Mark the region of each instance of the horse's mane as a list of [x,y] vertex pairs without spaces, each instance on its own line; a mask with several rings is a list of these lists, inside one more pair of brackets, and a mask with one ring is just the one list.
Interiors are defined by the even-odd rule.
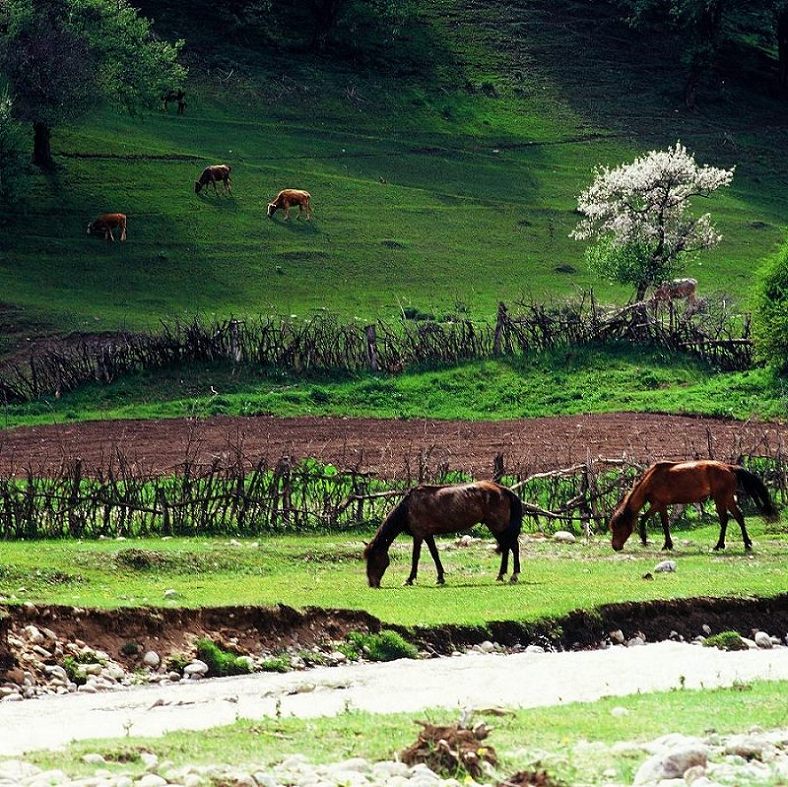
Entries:
[[382,548],[386,550],[396,536],[407,528],[408,504],[409,493],[400,502],[386,517],[376,532],[373,538],[366,546],[363,554],[366,559],[371,552]]

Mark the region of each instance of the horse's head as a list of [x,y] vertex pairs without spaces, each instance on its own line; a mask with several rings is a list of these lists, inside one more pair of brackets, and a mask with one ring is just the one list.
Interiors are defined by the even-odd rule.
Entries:
[[613,513],[610,520],[610,528],[612,535],[612,546],[614,550],[618,551],[622,550],[625,543],[631,534],[634,528],[635,517],[625,504],[621,504]]
[[277,204],[273,202],[267,204],[267,217],[272,218],[275,213],[277,209]]
[[377,548],[371,543],[366,546],[364,551],[364,555],[367,565],[367,574],[369,586],[375,588],[379,588],[383,576],[390,563],[390,559],[386,548]]
[[196,180],[194,186],[194,190],[196,194],[199,194],[201,190],[203,185],[201,181],[200,180]]

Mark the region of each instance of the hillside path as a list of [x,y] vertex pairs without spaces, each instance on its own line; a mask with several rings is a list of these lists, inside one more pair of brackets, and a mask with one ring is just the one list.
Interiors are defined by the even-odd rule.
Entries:
[[534,707],[676,688],[682,683],[687,688],[726,686],[755,679],[788,680],[788,648],[727,653],[720,650],[667,641],[638,647],[615,647],[597,651],[500,655],[475,653],[436,659],[317,668],[307,672],[282,674],[260,673],[253,675],[163,686],[147,686],[100,694],[79,694],[0,704],[0,756],[14,756],[30,750],[56,748],[74,739],[111,737],[160,735],[172,730],[195,730],[231,723],[237,719],[275,716],[278,701],[281,714],[308,717],[334,715],[349,707],[377,713],[412,712],[433,707]]
[[239,448],[245,458],[255,460],[264,457],[273,464],[284,454],[293,458],[314,457],[344,469],[354,467],[386,477],[402,476],[408,466],[412,477],[418,477],[420,463],[429,473],[445,463],[450,469],[468,471],[478,478],[491,475],[494,455],[503,452],[506,468],[525,474],[563,467],[590,457],[619,458],[624,455],[645,461],[702,457],[732,460],[742,453],[774,454],[788,436],[788,425],[652,414],[618,414],[614,413],[484,422],[318,417],[215,417],[197,421],[185,419],[150,421],[132,420],[102,421],[0,430],[0,474],[19,473],[29,467],[38,472],[56,470],[64,460],[81,457],[85,473],[105,467],[118,450],[137,462],[140,468],[158,474],[173,472],[187,455],[206,463],[218,458],[230,459]]

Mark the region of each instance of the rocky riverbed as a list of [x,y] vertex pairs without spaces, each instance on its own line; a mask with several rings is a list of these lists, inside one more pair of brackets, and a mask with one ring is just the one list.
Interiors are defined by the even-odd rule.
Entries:
[[[146,787],[220,785],[236,787],[424,787],[493,787],[507,784],[524,785],[532,782],[510,780],[504,769],[490,770],[481,780],[446,778],[421,764],[410,767],[396,760],[372,762],[360,757],[328,764],[314,764],[304,755],[289,756],[274,767],[252,763],[242,766],[221,764],[176,766],[157,757],[153,752],[141,751],[137,769],[113,770],[99,753],[88,753],[83,758],[85,763],[96,768],[91,775],[73,778],[61,770],[45,771],[24,760],[0,761],[0,785],[34,787],[57,785],[73,787]],[[724,736],[713,733],[703,737],[691,737],[675,733],[647,742],[621,742],[610,745],[580,741],[571,746],[571,757],[581,774],[582,783],[600,783],[612,787],[627,784],[667,787],[719,787],[788,784],[788,729],[768,731],[753,729],[746,733]],[[634,778],[621,781],[617,762],[625,758],[635,762]],[[548,774],[551,753],[539,752],[539,765],[549,765],[543,775]],[[543,784],[560,784],[552,780]]]

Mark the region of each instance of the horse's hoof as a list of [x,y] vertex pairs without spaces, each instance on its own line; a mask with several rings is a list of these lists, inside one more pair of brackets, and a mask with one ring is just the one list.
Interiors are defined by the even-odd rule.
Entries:
[[723,544],[718,544],[713,547],[713,551],[719,551],[725,549],[725,545]]
[[514,584],[518,583],[518,576],[517,574],[513,574],[510,578],[509,582],[511,583],[509,584]]
[[414,581],[411,579],[409,579],[404,582],[404,586],[413,586]]
[[752,551],[753,547],[752,543],[748,543],[750,544],[745,544],[745,551]]
[[497,582],[503,582],[505,578],[504,579],[504,575],[498,575],[496,579]]
[[437,579],[436,584],[440,586],[445,585],[445,579],[442,577],[441,577]]

